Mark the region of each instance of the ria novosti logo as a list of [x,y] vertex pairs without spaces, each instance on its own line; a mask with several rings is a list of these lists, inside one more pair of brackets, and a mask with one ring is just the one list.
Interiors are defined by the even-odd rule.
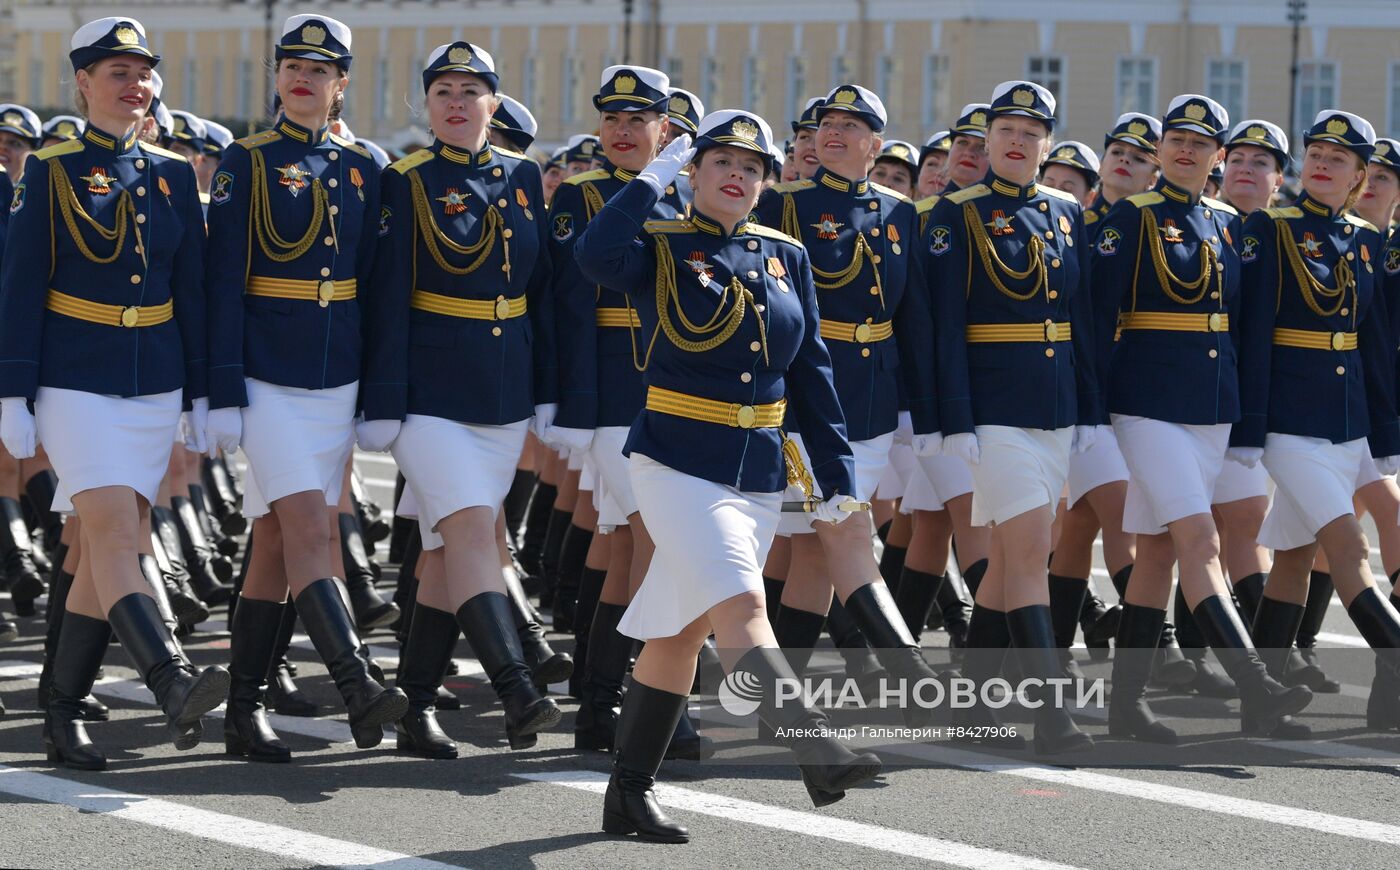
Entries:
[[717,694],[721,707],[728,713],[737,717],[744,717],[754,713],[759,708],[762,697],[762,685],[757,675],[747,671],[735,670],[725,677],[718,689]]

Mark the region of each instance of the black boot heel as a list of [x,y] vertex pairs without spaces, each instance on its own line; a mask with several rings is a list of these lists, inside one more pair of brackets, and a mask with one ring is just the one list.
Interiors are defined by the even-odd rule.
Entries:
[[689,840],[689,830],[668,818],[661,810],[652,791],[656,773],[686,702],[686,696],[667,692],[633,681],[625,699],[617,730],[617,755],[605,794],[602,828],[605,833],[617,835],[637,834],[642,841],[664,843],[683,843]]
[[514,725],[507,725],[507,737],[512,750],[531,748],[537,743],[537,733],[555,727],[562,720],[562,711],[552,699],[541,698],[527,706],[520,720]]

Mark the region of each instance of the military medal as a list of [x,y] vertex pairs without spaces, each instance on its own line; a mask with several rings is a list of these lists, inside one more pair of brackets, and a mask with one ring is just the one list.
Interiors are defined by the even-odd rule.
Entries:
[[897,255],[901,254],[902,250],[899,243],[900,239],[899,233],[896,226],[890,224],[887,228],[887,236],[890,242],[890,248],[891,252]]
[[158,177],[157,182],[157,186],[168,199],[171,195],[171,192],[165,177]]
[[1165,219],[1163,226],[1158,229],[1163,235],[1163,241],[1171,243],[1180,243],[1184,240],[1181,232],[1172,219]]
[[821,219],[818,223],[808,225],[817,230],[818,238],[824,240],[835,240],[838,236],[838,230],[846,224],[834,221],[834,214],[822,214]]
[[777,282],[779,289],[783,292],[789,292],[789,288],[784,279],[786,271],[780,259],[776,257],[769,257],[766,262],[766,270]]
[[1313,232],[1305,232],[1302,241],[1297,245],[1305,256],[1314,259],[1321,258],[1323,255],[1321,245],[1315,238]]
[[363,202],[365,200],[364,185],[364,180],[362,175],[357,167],[351,167],[349,171],[349,177],[352,183],[356,188],[359,199]]
[[691,251],[690,257],[684,261],[697,275],[702,285],[708,287],[713,274],[713,267],[705,261],[704,251]]
[[88,189],[91,194],[107,194],[111,192],[111,183],[117,180],[116,178],[108,175],[105,170],[99,167],[94,167],[91,171],[91,175],[87,176],[80,176],[81,180],[87,181],[89,185]]
[[1000,236],[1014,234],[1015,230],[1010,223],[1015,219],[1015,215],[1009,218],[1005,215],[1004,211],[999,209],[992,211],[991,220],[983,224],[991,230],[993,235]]
[[1064,235],[1069,236],[1072,228],[1071,222],[1067,216],[1061,215],[1058,221],[1059,228]]
[[437,201],[444,203],[444,213],[449,216],[460,214],[467,210],[466,202],[471,193],[460,193],[456,187],[448,187],[444,196],[436,197]]
[[516,202],[521,208],[525,217],[529,220],[533,220],[532,211],[528,208],[529,202],[527,195],[522,189],[517,188],[515,194]]
[[281,176],[280,183],[287,188],[294,197],[298,196],[301,190],[307,187],[306,177],[310,175],[310,171],[302,169],[295,164],[289,164],[284,167],[278,167],[277,170]]

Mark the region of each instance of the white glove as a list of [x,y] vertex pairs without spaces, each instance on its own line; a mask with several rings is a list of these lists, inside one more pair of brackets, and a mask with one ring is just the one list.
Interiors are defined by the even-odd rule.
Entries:
[[241,441],[243,428],[242,409],[238,407],[227,407],[211,410],[208,415],[206,430],[206,442],[210,445],[217,446],[224,454],[231,454],[237,450]]
[[901,444],[910,445],[914,436],[912,418],[910,412],[906,411],[899,411],[897,419],[897,426],[893,434],[894,443]]
[[1400,471],[1400,456],[1389,456],[1374,459],[1378,472],[1384,477],[1388,477],[1393,475]]
[[666,187],[676,179],[683,168],[693,160],[696,151],[691,146],[691,138],[689,134],[681,134],[667,146],[636,176],[654,189],[658,197],[664,195]]
[[1263,448],[1255,447],[1228,447],[1225,458],[1235,461],[1247,468],[1253,468],[1263,458]]
[[591,445],[595,430],[554,426],[550,425],[541,438],[545,443],[561,451],[587,451]]
[[940,432],[925,434],[917,434],[913,436],[912,447],[916,457],[929,457],[939,454],[943,446],[944,440]]
[[209,412],[209,400],[205,398],[197,398],[192,400],[192,410],[182,414],[180,423],[182,440],[187,450],[202,454],[209,450],[206,431]]
[[1071,449],[1074,454],[1083,454],[1093,447],[1097,439],[1096,426],[1075,426],[1073,430]]
[[14,459],[31,459],[35,454],[37,437],[35,418],[28,408],[27,401],[23,397],[0,398],[0,440]]
[[980,448],[975,433],[960,433],[944,437],[941,450],[946,455],[962,459],[973,466],[980,463]]
[[402,425],[402,421],[391,419],[383,419],[369,420],[358,419],[355,423],[355,433],[357,443],[362,450],[379,453],[386,452],[399,435]]
[[837,506],[854,500],[850,495],[836,495],[816,506],[812,512],[813,520],[835,524],[839,524],[851,516],[852,512],[840,510]]
[[548,403],[534,406],[534,415],[530,424],[530,431],[543,441],[545,431],[550,428],[556,415],[558,406],[554,403]]

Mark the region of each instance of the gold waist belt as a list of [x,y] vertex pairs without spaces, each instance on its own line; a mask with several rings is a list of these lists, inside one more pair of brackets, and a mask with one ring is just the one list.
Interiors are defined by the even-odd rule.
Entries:
[[851,342],[866,343],[888,339],[893,335],[892,323],[888,321],[875,323],[852,323],[823,319],[820,322],[820,334],[823,339]]
[[173,300],[154,306],[124,306],[92,302],[51,289],[47,293],[46,308],[56,313],[97,324],[124,327],[144,327],[162,324],[173,318]]
[[975,324],[966,326],[966,340],[970,343],[1024,342],[1065,342],[1071,340],[1071,323],[1047,321],[1042,324]]
[[309,280],[285,279],[256,276],[250,276],[247,281],[246,293],[250,295],[274,298],[315,301],[322,307],[326,307],[333,301],[347,301],[356,298],[357,283],[356,279],[330,280]]
[[1180,313],[1158,312],[1132,312],[1123,316],[1120,329],[1140,329],[1164,331],[1217,333],[1229,331],[1229,315],[1225,313]]
[[782,425],[785,415],[786,399],[771,404],[755,405],[745,405],[702,398],[650,385],[647,395],[646,410],[703,422],[743,429],[760,428],[776,428]]
[[600,327],[628,327],[641,328],[641,323],[636,309],[611,307],[605,308],[601,307],[596,309],[596,324]]
[[1273,344],[1281,346],[1320,350],[1332,350],[1336,351],[1353,350],[1357,348],[1357,333],[1332,332],[1281,328],[1275,328],[1273,335]]
[[410,304],[412,308],[443,315],[461,318],[492,321],[506,320],[523,316],[527,310],[527,299],[523,296],[509,299],[499,295],[495,300],[473,300],[456,298],[416,288],[411,295]]

